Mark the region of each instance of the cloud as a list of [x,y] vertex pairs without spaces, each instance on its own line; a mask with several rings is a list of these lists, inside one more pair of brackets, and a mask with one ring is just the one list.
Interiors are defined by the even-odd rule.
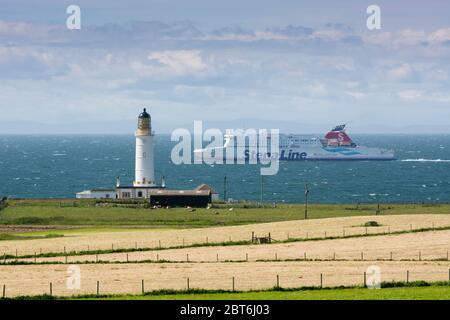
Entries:
[[410,79],[413,73],[413,71],[411,67],[408,63],[404,63],[387,71],[387,75],[388,79],[393,80],[403,80]]
[[109,24],[85,27],[80,32],[67,30],[52,24],[0,22],[0,68],[0,105],[12,107],[2,109],[2,118],[17,119],[28,110],[36,110],[33,116],[42,121],[67,121],[67,113],[74,119],[103,117],[106,110],[111,121],[121,119],[136,105],[151,104],[158,117],[168,125],[175,114],[180,121],[200,117],[206,120],[226,115],[280,119],[289,114],[301,114],[305,121],[336,122],[335,109],[341,110],[338,117],[363,119],[375,117],[380,121],[410,121],[389,112],[405,107],[411,118],[420,119],[421,103],[436,107],[432,114],[437,118],[444,117],[437,112],[447,106],[449,99],[448,82],[450,66],[449,55],[449,28],[427,31],[410,29],[393,32],[359,33],[343,24],[329,24],[315,28],[298,25],[253,28],[238,26],[228,26],[210,31],[201,30],[192,22],[135,21],[121,24]]

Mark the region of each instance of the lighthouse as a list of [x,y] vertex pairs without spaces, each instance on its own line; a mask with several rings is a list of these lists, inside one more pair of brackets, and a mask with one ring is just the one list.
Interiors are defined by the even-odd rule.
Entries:
[[135,179],[132,185],[122,185],[120,176],[116,178],[116,185],[115,189],[93,189],[80,192],[76,194],[76,198],[95,199],[137,199],[144,200],[150,204],[153,208],[188,207],[206,207],[213,200],[218,199],[218,193],[213,190],[210,186],[203,184],[194,189],[190,190],[167,189],[165,177],[162,177],[161,185],[158,186],[155,181],[153,143],[154,134],[151,124],[151,116],[144,107],[143,112],[138,117],[138,127],[135,133],[136,140],[135,151]]
[[135,168],[135,180],[133,184],[134,187],[156,187],[154,172],[153,138],[154,134],[151,127],[151,117],[144,107],[142,114],[141,113],[138,118],[138,127],[135,133],[136,141]]

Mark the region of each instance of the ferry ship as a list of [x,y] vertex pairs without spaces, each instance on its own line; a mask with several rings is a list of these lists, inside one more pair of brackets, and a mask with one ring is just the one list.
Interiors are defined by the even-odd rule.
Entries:
[[358,145],[352,140],[346,132],[346,125],[340,125],[335,127],[322,138],[312,135],[281,135],[279,140],[280,150],[279,160],[287,161],[308,160],[395,160],[395,150],[389,149],[371,148]]
[[[259,161],[263,159],[278,159],[282,161],[323,160],[395,160],[395,154],[394,150],[388,149],[372,148],[358,145],[350,138],[346,132],[346,125],[340,125],[335,127],[322,138],[314,135],[282,134],[279,135],[279,151],[275,151],[271,150],[270,145],[271,137],[267,136],[267,143],[269,152],[261,152],[258,143],[254,144],[246,143],[241,147],[237,141],[237,136],[225,135],[225,144],[221,147],[194,150],[195,157],[200,157],[204,160],[213,158],[212,153],[219,149],[223,152],[223,160]],[[251,140],[254,142],[258,140],[257,137]]]

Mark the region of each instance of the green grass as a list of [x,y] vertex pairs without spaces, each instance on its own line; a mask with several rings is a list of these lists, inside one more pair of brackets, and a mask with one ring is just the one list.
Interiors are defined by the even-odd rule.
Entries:
[[[159,209],[116,207],[95,207],[92,202],[71,200],[70,202],[63,202],[38,200],[16,201],[8,201],[8,206],[0,212],[0,224],[9,225],[61,225],[94,226],[158,226],[174,228],[220,226],[237,225],[303,219],[304,213],[303,205],[279,205],[275,208],[234,208],[233,212],[225,208],[197,209],[193,211],[183,208]],[[336,217],[374,215],[376,211],[376,205],[313,205],[309,207],[308,217],[312,219]],[[450,204],[434,205],[393,205],[381,206],[381,215],[408,214],[450,214]]]
[[450,300],[450,282],[440,282],[430,283],[422,281],[408,283],[402,282],[391,282],[383,283],[381,289],[369,289],[357,286],[332,288],[309,287],[288,289],[282,288],[274,288],[266,290],[256,291],[240,291],[234,292],[223,290],[214,290],[192,289],[191,291],[163,290],[147,292],[143,295],[85,295],[69,297],[58,297],[46,295],[17,297],[12,299],[25,300],[45,300],[66,299],[89,300],[87,299],[102,300]]
[[344,289],[300,291],[288,292],[261,292],[239,293],[196,294],[173,295],[124,296],[120,297],[115,297],[112,299],[137,299],[160,300],[406,300],[413,299],[450,300],[450,287],[435,287],[419,287],[397,288],[387,288],[376,290],[371,290],[362,288]]

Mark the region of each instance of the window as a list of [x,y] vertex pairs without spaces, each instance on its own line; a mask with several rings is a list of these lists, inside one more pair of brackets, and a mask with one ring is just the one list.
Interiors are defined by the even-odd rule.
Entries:
[[141,191],[138,192],[138,197],[141,197],[139,198],[143,197],[143,192]]
[[129,192],[123,192],[122,195],[123,198],[131,198],[131,193]]

